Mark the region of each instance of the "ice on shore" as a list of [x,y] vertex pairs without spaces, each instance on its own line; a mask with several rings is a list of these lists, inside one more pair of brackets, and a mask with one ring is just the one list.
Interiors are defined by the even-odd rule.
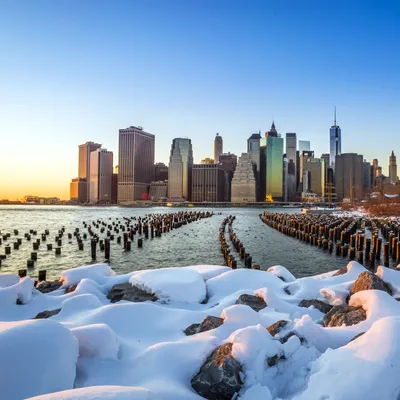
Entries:
[[[393,288],[393,296],[382,290],[362,290],[350,296],[351,287],[360,274],[367,270],[354,261],[347,266],[347,272],[335,276],[331,273],[298,279],[282,266],[273,267],[266,271],[244,269],[232,270],[226,267],[208,265],[140,271],[117,276],[106,263],[66,270],[62,275],[63,289],[47,294],[37,292],[30,277],[21,279],[12,274],[0,274],[0,399],[17,400],[25,398],[83,400],[107,399],[186,400],[203,398],[191,387],[191,381],[219,346],[231,343],[231,355],[240,365],[241,388],[236,395],[236,400],[315,400],[398,399],[400,394],[398,379],[400,371],[400,305],[396,298],[400,285],[400,271],[379,267],[376,274]],[[329,306],[343,306],[364,310],[365,319],[350,326],[324,327],[322,321],[325,314],[313,306],[299,307],[300,300],[318,300]],[[110,304],[107,294],[114,285],[126,283],[155,295],[158,300],[138,303],[123,301]],[[199,324],[208,316],[221,318],[216,328],[188,336],[184,332],[191,324]],[[256,313],[248,304],[235,304],[241,294],[261,297],[268,305]],[[49,319],[33,319],[39,312],[57,310]],[[76,290],[66,294],[64,289],[76,285]]]

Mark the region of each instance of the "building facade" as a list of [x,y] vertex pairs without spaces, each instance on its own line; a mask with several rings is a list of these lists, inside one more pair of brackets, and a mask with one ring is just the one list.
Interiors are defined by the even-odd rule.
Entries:
[[260,172],[260,166],[261,168],[260,159],[261,155],[260,154],[260,141],[261,137],[260,133],[254,133],[248,138],[247,143],[247,152],[250,156],[251,159],[255,166],[256,182],[256,187],[257,195],[256,193],[257,200],[261,200]]
[[397,166],[396,157],[394,153],[394,151],[393,150],[389,158],[389,178],[392,183],[396,183],[398,179],[397,180],[398,175],[397,174]]
[[340,155],[336,156],[335,163],[335,184],[337,200],[339,201],[343,201],[343,199],[348,199],[352,202],[355,201],[359,201],[363,199],[364,189],[364,173],[363,156],[353,153],[345,153]]
[[112,203],[112,191],[113,169],[113,153],[101,148],[90,153],[90,169],[89,192],[89,203]]
[[154,167],[155,173],[154,181],[164,181],[168,180],[168,165],[167,167],[164,163],[158,162],[160,163],[156,163]]
[[304,140],[299,140],[298,143],[298,149],[300,154],[304,151],[310,151],[311,147],[310,141]]
[[160,201],[158,200],[163,199],[167,198],[167,187],[168,185],[166,181],[155,181],[150,183],[149,196],[150,200],[155,201]]
[[287,165],[285,171],[285,201],[296,201],[296,188],[297,190],[296,181],[297,145],[297,137],[296,133],[286,133],[286,151]]
[[223,169],[225,174],[225,177],[224,182],[225,180],[224,201],[226,202],[230,202],[231,200],[231,185],[234,172],[236,168],[237,162],[237,157],[235,154],[229,153],[225,153],[220,156],[219,162],[221,165]]
[[262,138],[260,142],[261,146],[261,168],[260,172],[261,178],[261,191],[263,200],[270,200],[281,201],[284,199],[283,182],[283,170],[284,166],[283,155],[284,144],[283,138],[279,137],[276,131],[274,123],[269,131],[265,135],[273,135]]
[[154,180],[154,166],[155,144],[155,135],[143,131],[143,127],[136,127],[132,126],[125,129],[120,129],[119,134],[118,186],[118,203],[129,203],[134,201],[147,199],[148,195],[148,186],[150,182]]
[[191,198],[192,177],[193,155],[191,140],[186,138],[174,138],[171,147],[169,164],[168,179],[168,197],[175,199],[190,200]]
[[249,153],[243,153],[239,158],[232,180],[231,193],[231,200],[233,203],[256,202],[256,176],[255,174],[256,168]]
[[76,201],[77,203],[82,204],[87,202],[87,196],[88,186],[87,179],[85,178],[73,178],[70,184],[70,200]]
[[341,139],[341,131],[340,127],[336,124],[336,107],[335,109],[334,124],[330,129],[330,166],[334,171],[335,169],[335,164],[336,156],[340,155],[342,154]]
[[221,164],[194,164],[192,170],[192,202],[224,202],[225,180],[225,174]]
[[[88,183],[90,179],[90,153],[100,148],[101,148],[101,144],[95,143],[90,141],[78,146],[79,150],[78,171],[78,178],[84,178]],[[83,202],[89,201],[89,184],[87,184],[87,191],[85,200]]]
[[219,162],[219,158],[222,153],[223,155],[223,140],[221,136],[217,133],[215,138],[214,141],[214,162],[217,163]]
[[325,177],[325,162],[323,159],[315,158],[309,158],[304,161],[303,167],[303,175],[304,177],[304,172],[308,172],[308,176],[309,180],[308,184],[307,193],[312,193],[321,198],[325,197],[326,182]]

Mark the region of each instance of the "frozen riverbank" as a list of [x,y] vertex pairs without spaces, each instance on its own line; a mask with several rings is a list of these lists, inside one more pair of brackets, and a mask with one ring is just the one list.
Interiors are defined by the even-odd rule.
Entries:
[[346,268],[323,275],[297,279],[285,268],[278,266],[265,271],[206,266],[139,271],[117,276],[106,263],[64,271],[61,276],[62,286],[54,291],[44,294],[35,289],[30,278],[19,279],[16,275],[0,273],[0,397],[8,400],[29,398],[48,399],[163,399],[179,400],[200,399],[308,399],[397,399],[400,392],[397,376],[400,372],[400,303],[396,300],[400,295],[400,271],[379,267],[376,275],[372,274],[353,261]]

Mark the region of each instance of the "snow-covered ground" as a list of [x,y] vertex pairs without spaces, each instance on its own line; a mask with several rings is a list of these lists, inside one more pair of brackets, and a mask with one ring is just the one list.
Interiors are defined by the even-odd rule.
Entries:
[[[11,274],[0,274],[0,398],[8,400],[35,399],[85,399],[186,400],[202,398],[192,386],[192,380],[209,361],[217,349],[230,348],[229,358],[240,371],[237,377],[240,386],[233,398],[248,400],[351,400],[400,399],[400,304],[396,299],[400,290],[400,271],[379,267],[375,278],[389,283],[390,290],[362,290],[354,293],[353,284],[366,269],[355,262],[350,262],[344,274],[330,273],[298,280],[283,266],[275,266],[266,271],[244,269],[232,270],[227,267],[205,265],[134,272],[118,276],[105,264],[81,267],[62,272],[63,287],[46,295],[36,290],[30,278],[19,278]],[[308,308],[299,306],[302,300],[319,300],[323,306],[337,306],[345,304],[363,313],[365,318],[350,326],[328,326],[323,323],[325,313],[312,306]],[[131,285],[154,295],[158,300],[137,303],[123,300],[111,304],[107,297],[113,285]],[[184,331],[191,325],[201,323],[207,316],[222,318],[216,328],[187,336]],[[242,295],[252,295],[261,306],[258,312],[243,301],[235,304]],[[33,319],[37,314],[46,310],[58,310],[48,319]],[[273,332],[269,327],[279,321],[283,326]],[[215,394],[211,399],[232,398]],[[66,289],[75,285],[77,289],[66,294]],[[224,364],[221,358],[213,373]]]

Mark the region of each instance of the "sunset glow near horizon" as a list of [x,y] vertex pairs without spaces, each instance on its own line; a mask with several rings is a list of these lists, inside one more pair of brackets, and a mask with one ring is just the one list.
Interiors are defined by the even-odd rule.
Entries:
[[112,152],[117,165],[118,130],[131,125],[140,126],[156,136],[156,161],[167,163],[173,137],[188,137],[192,139],[195,162],[213,155],[213,141],[217,131],[224,139],[224,151],[239,155],[246,150],[246,140],[253,132],[267,132],[274,118],[278,133],[296,132],[299,139],[309,140],[317,157],[329,151],[329,129],[333,122],[333,108],[337,106],[337,121],[342,130],[342,151],[362,154],[369,161],[377,157],[385,174],[392,149],[400,157],[400,77],[398,72],[400,33],[400,4],[396,2],[344,1],[218,1],[189,2],[184,0],[116,1],[51,1],[3,0],[0,4],[0,45],[3,61],[0,65],[0,136],[1,140],[0,199],[17,200],[28,194],[69,199],[69,181],[78,173],[78,145],[93,140]]

